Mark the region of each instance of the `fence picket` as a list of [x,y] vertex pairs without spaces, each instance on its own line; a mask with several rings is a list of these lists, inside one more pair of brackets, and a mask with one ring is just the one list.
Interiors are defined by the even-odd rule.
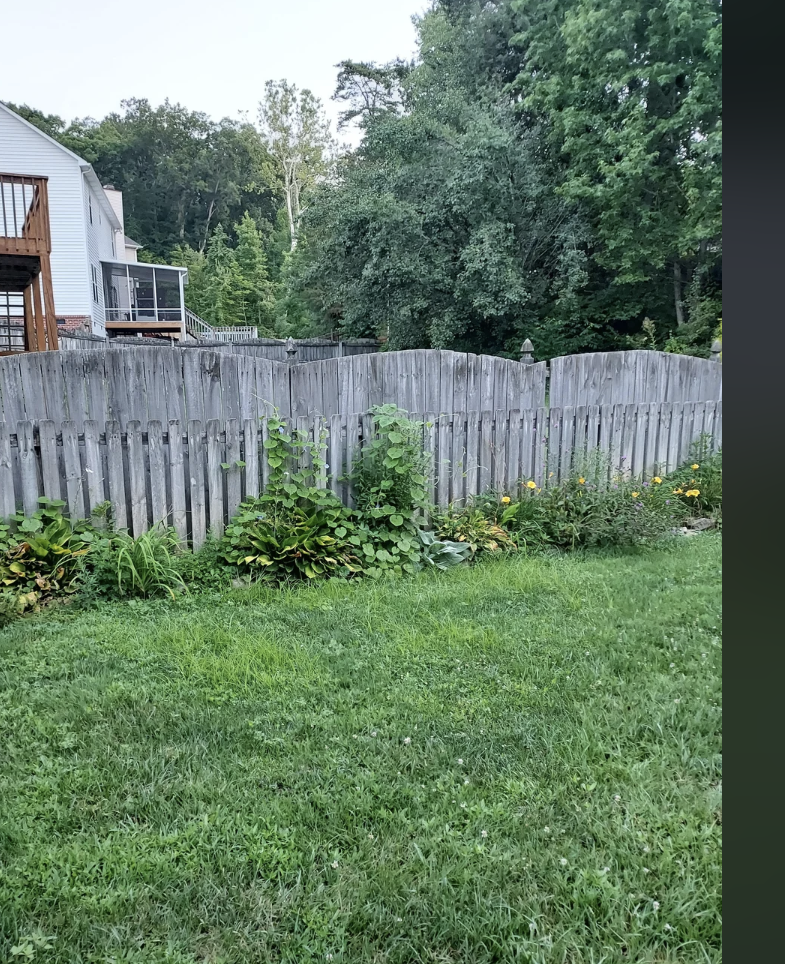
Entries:
[[169,441],[169,463],[172,525],[181,545],[185,545],[187,540],[186,486],[185,481],[182,437],[179,419],[171,419],[169,423],[168,437]]
[[223,457],[223,446],[220,439],[220,419],[212,418],[207,421],[206,432],[207,464],[209,529],[214,538],[221,538],[224,530],[224,502],[223,498],[224,478],[224,471],[222,467]]
[[7,422],[0,421],[0,520],[6,520],[16,512],[10,436],[9,426]]
[[69,515],[71,519],[85,519],[85,512],[83,485],[83,478],[80,455],[77,426],[76,422],[72,420],[64,420],[61,427],[66,493]]
[[56,439],[56,426],[54,420],[47,419],[39,421],[39,433],[41,468],[44,496],[48,499],[61,500],[61,490]]
[[109,500],[111,504],[112,520],[116,529],[123,530],[128,529],[128,519],[124,461],[121,433],[121,426],[119,420],[113,419],[106,422],[107,472],[109,488]]
[[148,435],[148,457],[151,503],[152,525],[166,528],[169,524],[169,514],[166,493],[166,474],[162,424],[159,420],[153,420],[148,423],[147,429]]
[[258,497],[260,492],[259,453],[257,427],[257,418],[246,418],[243,424],[243,454],[245,463],[244,476],[245,485],[243,497],[247,499],[254,499]]
[[188,421],[188,457],[191,516],[192,546],[195,552],[204,544],[206,537],[206,503],[204,453],[202,442],[201,420],[193,419]]
[[127,422],[127,442],[131,511],[132,533],[135,538],[144,533],[148,530],[148,514],[146,490],[145,456],[141,424],[139,420],[133,419]]
[[241,449],[238,419],[233,417],[226,420],[226,461],[229,465],[229,469],[225,472],[227,495],[227,520],[232,519],[237,513],[242,497],[242,485],[243,467],[239,464],[241,460]]

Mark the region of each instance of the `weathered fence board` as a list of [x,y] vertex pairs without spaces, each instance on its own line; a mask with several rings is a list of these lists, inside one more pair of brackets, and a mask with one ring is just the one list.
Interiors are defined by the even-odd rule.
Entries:
[[[159,420],[129,420],[124,433],[118,420],[108,420],[103,427],[88,419],[81,434],[75,421],[65,420],[59,432],[53,420],[42,420],[37,428],[27,419],[12,426],[0,421],[0,510],[5,518],[18,509],[34,513],[40,496],[63,497],[73,518],[82,518],[109,499],[115,525],[138,535],[157,524],[173,524],[179,540],[200,548],[209,530],[219,536],[244,497],[258,495],[270,482],[265,443],[269,435],[268,419],[224,420],[188,420],[185,438],[179,419],[169,420],[167,433]],[[722,436],[722,402],[670,402],[591,405],[530,409],[412,415],[423,422],[423,445],[429,461],[429,498],[437,504],[460,503],[491,490],[514,495],[522,483],[532,479],[539,486],[554,484],[599,449],[608,466],[607,481],[619,466],[638,477],[666,473],[689,457],[691,444],[704,432],[711,432],[713,450],[720,448]],[[334,413],[328,420],[317,414],[284,421],[320,447],[316,484],[331,489],[345,504],[353,505],[353,492],[344,478],[374,431],[371,415]],[[300,467],[309,469],[309,457],[303,457]]]
[[669,401],[673,402],[719,400],[722,396],[722,365],[712,360],[653,351],[634,350],[619,352],[606,352],[561,356],[551,360],[549,399],[551,405],[557,407],[598,404],[618,404]]

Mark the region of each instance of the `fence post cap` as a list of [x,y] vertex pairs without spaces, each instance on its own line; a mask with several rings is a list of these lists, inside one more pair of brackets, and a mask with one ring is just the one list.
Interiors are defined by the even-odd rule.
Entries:
[[526,338],[521,347],[521,363],[529,364],[533,362],[533,358],[532,355],[534,348],[532,341],[528,338]]
[[718,360],[722,352],[722,343],[720,339],[715,339],[712,344],[710,350],[712,355],[715,360]]
[[286,353],[291,359],[297,352],[297,348],[294,342],[294,340],[291,336],[286,339]]

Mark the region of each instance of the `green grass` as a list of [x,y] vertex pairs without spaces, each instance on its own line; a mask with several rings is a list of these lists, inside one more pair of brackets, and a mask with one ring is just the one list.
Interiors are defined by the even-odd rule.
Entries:
[[570,964],[719,962],[721,955],[720,537],[711,533],[639,555],[500,559],[476,567],[386,583],[327,584],[297,591],[245,590],[169,603],[135,602],[79,613],[62,609],[16,623],[0,637],[0,961],[93,962],[238,962],[432,962]]

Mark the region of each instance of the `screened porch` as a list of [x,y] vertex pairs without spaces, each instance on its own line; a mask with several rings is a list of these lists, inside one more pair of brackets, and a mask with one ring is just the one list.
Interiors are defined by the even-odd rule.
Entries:
[[180,338],[185,336],[185,321],[184,286],[187,281],[187,268],[180,267],[112,261],[102,262],[107,335],[146,334],[159,333],[168,337]]

